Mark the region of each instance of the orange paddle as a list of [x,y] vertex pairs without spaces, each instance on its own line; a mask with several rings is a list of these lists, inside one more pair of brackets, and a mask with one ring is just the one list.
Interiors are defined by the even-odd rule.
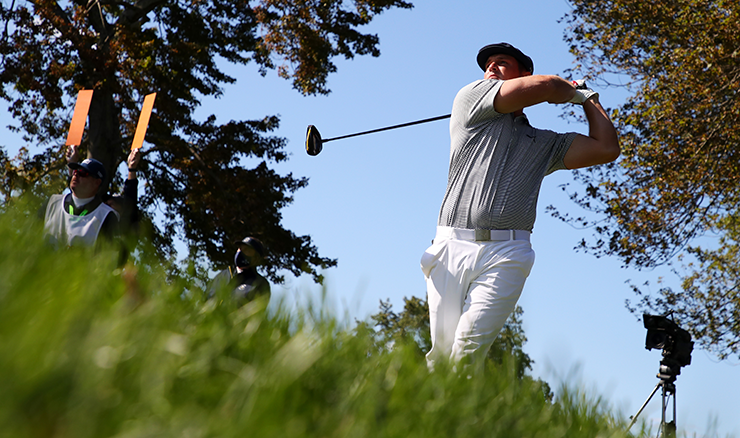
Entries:
[[144,139],[153,107],[155,96],[156,98],[156,93],[151,93],[145,97],[134,138],[132,143],[131,150],[141,148],[143,144]]
[[66,143],[66,145],[80,145],[82,138],[92,97],[93,90],[80,90],[77,99]]

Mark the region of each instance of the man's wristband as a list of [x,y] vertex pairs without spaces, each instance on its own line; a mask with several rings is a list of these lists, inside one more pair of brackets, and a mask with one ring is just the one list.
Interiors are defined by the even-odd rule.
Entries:
[[134,173],[138,172],[137,171],[137,169],[128,168],[128,171]]

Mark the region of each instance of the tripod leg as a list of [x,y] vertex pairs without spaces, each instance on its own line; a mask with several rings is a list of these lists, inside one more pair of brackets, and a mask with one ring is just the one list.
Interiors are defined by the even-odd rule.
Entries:
[[658,389],[662,384],[662,382],[658,382],[653,390],[646,400],[635,415],[632,418],[632,420],[627,428],[627,430],[629,430],[637,420],[638,417],[643,410],[649,402]]
[[662,432],[661,435],[662,438],[666,438],[666,402],[666,396],[667,392],[666,387],[667,386],[663,385],[662,396],[662,401],[661,422],[660,427]]
[[666,425],[666,438],[675,438],[677,434],[676,406],[676,390],[674,385],[672,384],[670,388],[673,400],[673,410],[672,421]]
[[[676,438],[676,407],[675,386],[671,383],[663,383],[662,402],[661,438]],[[673,414],[671,422],[666,422],[667,399],[671,394],[673,397]]]

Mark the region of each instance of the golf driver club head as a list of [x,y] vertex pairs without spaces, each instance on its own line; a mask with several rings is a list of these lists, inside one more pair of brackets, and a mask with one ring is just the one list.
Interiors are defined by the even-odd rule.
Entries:
[[307,129],[306,140],[306,150],[309,155],[314,156],[318,155],[322,150],[322,139],[320,134],[317,128],[313,125],[309,125]]

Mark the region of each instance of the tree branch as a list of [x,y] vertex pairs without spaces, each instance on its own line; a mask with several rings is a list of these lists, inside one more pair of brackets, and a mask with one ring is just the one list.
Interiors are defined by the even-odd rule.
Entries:
[[166,0],[139,0],[133,5],[122,3],[121,4],[125,6],[125,10],[115,25],[127,26],[140,20],[153,10],[166,3]]

